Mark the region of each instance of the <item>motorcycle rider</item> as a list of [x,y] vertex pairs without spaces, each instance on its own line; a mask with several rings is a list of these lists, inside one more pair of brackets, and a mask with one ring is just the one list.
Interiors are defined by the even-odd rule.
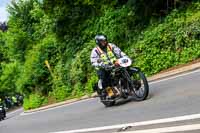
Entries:
[[106,35],[100,34],[95,36],[95,41],[97,45],[95,48],[93,48],[90,59],[93,66],[96,68],[98,77],[99,78],[98,87],[101,91],[101,95],[103,96],[107,95],[105,93],[105,88],[109,86],[110,74],[110,70],[111,66],[115,65],[115,66],[119,65],[117,59],[125,57],[128,58],[128,57],[125,53],[120,50],[121,49],[114,44],[108,42],[107,39]]
[[6,113],[5,109],[4,104],[1,98],[0,99],[0,120],[4,119],[6,117]]

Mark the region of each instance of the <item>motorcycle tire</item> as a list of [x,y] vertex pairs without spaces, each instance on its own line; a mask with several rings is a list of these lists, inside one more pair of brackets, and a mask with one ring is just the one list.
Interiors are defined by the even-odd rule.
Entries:
[[101,102],[106,106],[104,107],[110,107],[114,105],[115,103],[114,99],[113,101],[106,100],[106,98],[101,96],[100,98]]
[[[146,99],[148,97],[149,93],[149,87],[148,82],[143,72],[139,71],[135,72],[133,75],[137,76],[135,75],[137,75],[139,79],[136,79],[136,80],[138,83],[135,82],[134,85],[135,83],[135,88],[132,89],[133,93],[133,96],[134,100],[138,101],[142,101]],[[142,95],[137,94],[139,93],[142,94],[138,91],[140,91],[141,88],[142,90],[141,85],[142,87],[141,80],[143,83],[143,91]]]
[[115,103],[115,101],[101,101],[105,106],[106,107],[110,107],[114,105]]

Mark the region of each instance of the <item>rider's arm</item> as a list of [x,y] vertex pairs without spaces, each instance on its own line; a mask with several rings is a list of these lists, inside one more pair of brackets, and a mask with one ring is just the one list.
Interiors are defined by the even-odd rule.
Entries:
[[99,68],[108,69],[111,67],[113,67],[109,64],[104,64],[104,62],[100,59],[100,55],[99,55],[97,50],[95,47],[92,51],[90,58],[91,62],[94,67],[96,67],[97,71]]
[[114,44],[110,43],[111,47],[112,45],[112,50],[117,57],[117,58],[121,58],[125,57],[129,58],[128,57],[125,53],[121,51],[121,49]]
[[99,56],[97,49],[95,47],[92,51],[90,58],[91,62],[93,66],[98,68],[99,67],[103,67],[104,64],[103,63],[100,58],[100,54]]

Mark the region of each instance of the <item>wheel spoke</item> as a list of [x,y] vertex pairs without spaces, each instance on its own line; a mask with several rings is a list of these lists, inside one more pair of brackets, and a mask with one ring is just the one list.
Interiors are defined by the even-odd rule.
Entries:
[[136,99],[140,99],[142,100],[146,98],[148,94],[148,89],[147,91],[148,84],[145,77],[144,76],[141,72],[137,72],[139,73],[133,73],[135,74],[131,75],[131,79],[133,82],[135,86],[136,87],[132,89],[136,98]]

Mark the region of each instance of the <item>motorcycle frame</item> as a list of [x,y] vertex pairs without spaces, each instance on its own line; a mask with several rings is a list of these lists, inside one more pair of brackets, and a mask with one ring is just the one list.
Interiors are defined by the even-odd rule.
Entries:
[[117,67],[119,68],[115,68],[114,71],[111,72],[112,77],[111,78],[111,85],[113,89],[115,86],[113,82],[115,80],[116,72],[119,72],[122,77],[121,76],[118,80],[117,78],[118,82],[125,80],[127,80],[126,85],[125,89],[124,87],[123,89],[127,90],[129,92],[127,96],[127,94],[123,92],[122,87],[121,87],[122,85],[118,83],[118,85],[119,85],[121,86],[116,88],[120,91],[120,95],[115,98],[116,99],[114,100],[119,99],[122,97],[127,97],[132,94],[129,93],[131,92],[135,93],[134,91],[130,89],[130,84],[132,89],[133,88],[135,87],[135,86],[131,79],[131,75],[134,73],[136,73],[140,71],[140,69],[136,67]]

